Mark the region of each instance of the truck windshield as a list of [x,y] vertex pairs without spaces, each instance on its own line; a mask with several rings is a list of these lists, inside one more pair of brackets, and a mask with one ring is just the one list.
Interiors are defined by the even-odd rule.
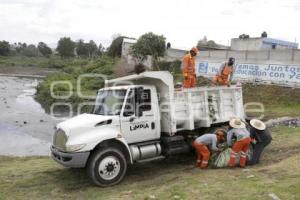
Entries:
[[125,89],[121,89],[119,90],[103,90],[99,92],[98,92],[96,100],[95,105],[93,112],[93,114],[104,115],[120,115],[120,114],[125,96],[126,92],[126,90]]

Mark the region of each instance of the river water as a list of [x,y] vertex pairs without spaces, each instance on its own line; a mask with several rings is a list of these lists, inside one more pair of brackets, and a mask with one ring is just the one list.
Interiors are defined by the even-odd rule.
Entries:
[[49,149],[52,139],[55,124],[59,122],[46,113],[39,103],[35,101],[34,96],[36,92],[36,87],[39,81],[38,79],[30,78],[23,78],[4,76],[0,76],[0,155],[28,156],[39,155],[49,155],[50,150]]

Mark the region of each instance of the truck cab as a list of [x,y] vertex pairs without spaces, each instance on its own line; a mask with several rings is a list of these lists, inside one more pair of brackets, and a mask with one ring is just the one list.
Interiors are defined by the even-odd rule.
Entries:
[[134,86],[111,87],[99,90],[96,100],[95,106],[92,114],[98,115],[109,116],[117,116],[120,124],[119,131],[122,135],[128,144],[158,139],[160,138],[159,108],[158,103],[156,88],[152,86],[144,85],[138,85]]
[[[161,151],[156,151],[145,156],[138,153],[142,150],[135,144],[152,141],[158,141],[160,138],[160,116],[157,92],[155,86],[145,85],[129,85],[125,86],[106,87],[98,91],[94,107],[92,112],[88,114],[82,114],[58,124],[56,127],[56,131],[51,149],[54,160],[67,167],[81,168],[87,166],[88,161],[92,154],[100,149],[111,147],[111,144],[116,149],[121,149],[124,158],[123,163],[132,163],[137,160],[150,157],[154,154],[157,155]],[[116,164],[121,165],[121,161],[116,161],[117,157],[106,162]],[[151,146],[156,150],[156,144],[147,145],[147,147]],[[97,184],[103,186],[108,183],[97,183]]]

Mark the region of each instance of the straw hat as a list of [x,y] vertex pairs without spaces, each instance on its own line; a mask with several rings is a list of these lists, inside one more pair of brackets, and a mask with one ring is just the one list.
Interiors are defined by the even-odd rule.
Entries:
[[265,130],[266,129],[266,125],[261,121],[257,119],[254,119],[250,120],[250,125],[253,127],[258,130]]
[[229,125],[234,128],[246,128],[246,125],[241,121],[242,120],[238,118],[234,118],[230,120]]

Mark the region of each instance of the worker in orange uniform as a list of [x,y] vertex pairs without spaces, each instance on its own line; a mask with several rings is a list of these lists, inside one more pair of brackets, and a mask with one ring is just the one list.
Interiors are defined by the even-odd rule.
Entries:
[[195,64],[195,57],[197,54],[198,53],[198,49],[195,47],[193,47],[190,51],[189,53],[184,56],[183,61],[182,71],[184,78],[184,82],[183,87],[186,88],[190,88],[195,87],[197,82]]
[[236,158],[240,153],[240,167],[245,167],[247,158],[247,153],[249,149],[251,141],[250,134],[246,128],[245,122],[244,124],[241,120],[242,119],[235,118],[231,119],[229,124],[232,129],[228,131],[227,136],[227,142],[228,146],[232,146],[232,139],[234,135],[236,138],[236,142],[234,143],[230,157],[229,164],[230,167],[234,167],[236,164]]
[[228,61],[228,62],[223,63],[219,70],[219,71],[215,77],[213,79],[213,83],[217,85],[225,85],[230,86],[233,76],[235,70],[234,67],[235,59],[231,57],[230,57]]
[[[197,161],[196,163],[197,167],[204,169],[208,167],[208,162],[211,154],[210,149],[214,151],[219,151],[217,144],[219,142],[224,141],[224,131],[222,130],[218,130],[214,133],[216,134],[205,134],[195,139],[194,143],[193,141],[193,146],[195,149],[197,153]],[[209,145],[210,147],[210,148],[208,147]]]

